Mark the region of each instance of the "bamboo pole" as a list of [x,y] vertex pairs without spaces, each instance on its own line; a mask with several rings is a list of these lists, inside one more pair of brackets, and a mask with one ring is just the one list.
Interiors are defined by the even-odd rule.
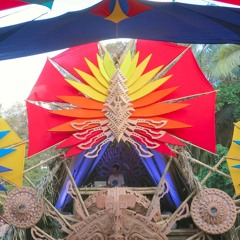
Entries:
[[25,141],[14,144],[7,146],[3,147],[6,148],[13,148],[19,146],[28,142],[28,140],[25,140]]
[[192,44],[190,45],[182,52],[176,57],[165,67],[156,75],[152,81],[155,81],[160,78],[176,64],[180,59],[189,49],[190,47],[191,49]]
[[225,159],[225,157],[222,157],[220,160],[213,168],[214,171],[208,172],[208,173],[202,181],[201,180],[201,185],[205,185],[204,184],[212,174],[215,170],[217,170],[218,167],[222,164]]
[[[192,146],[202,150],[216,156],[219,156],[217,154],[213,153],[208,150],[203,148],[191,143],[192,142],[189,142],[178,137],[174,135],[171,135],[175,137],[173,138],[176,138],[181,141]],[[177,152],[175,152],[179,154],[181,153]]]
[[[144,188],[136,187],[127,187],[127,189],[138,192],[144,195],[153,195],[155,193],[156,189],[156,187],[142,187]],[[79,191],[81,195],[88,195],[95,194],[96,192],[108,189],[108,188],[103,187],[99,188],[95,187],[85,187],[81,188],[78,188]]]
[[186,239],[187,240],[191,240],[202,239],[199,237],[203,237],[204,234],[203,231],[200,231],[200,232]]
[[[56,144],[44,149],[44,150],[38,152],[30,156],[25,158],[25,159],[29,159],[43,152],[56,146],[62,142],[61,140],[60,142],[56,143]],[[30,102],[30,101],[29,100],[29,102]],[[63,141],[64,141],[64,140],[63,139]]]
[[[35,168],[45,164],[46,163],[62,155],[63,154],[58,154],[50,158],[40,162],[40,163],[37,164],[25,170],[24,169],[24,173],[25,173]],[[64,161],[66,160],[61,160]]]
[[[71,225],[71,224],[68,223],[62,214],[60,214],[56,208],[44,197],[44,201],[49,205],[64,223],[71,229],[73,229]],[[24,175],[24,177],[30,184],[31,185],[35,188],[36,188],[34,184],[32,182],[28,177]]]
[[[47,238],[47,240],[56,240],[56,239],[52,237],[42,230],[35,225],[31,228],[34,228],[35,230],[43,235],[45,235],[43,236]],[[41,239],[39,238],[38,238],[36,239]]]
[[[231,175],[230,177],[229,175],[222,172],[217,169],[215,169],[212,167],[198,160],[191,157],[188,157],[189,160],[198,164],[205,167],[211,171],[214,172],[216,172],[221,175],[229,179],[231,179]],[[183,154],[175,150],[173,150],[174,152],[182,156],[183,156]]]
[[178,98],[176,98],[169,100],[161,101],[164,103],[169,103],[178,101],[187,99],[196,97],[201,96],[208,94],[215,93],[213,92],[217,92],[220,90],[214,90],[212,91],[207,92],[196,94],[190,95]]
[[158,195],[164,181],[166,175],[172,162],[173,158],[174,157],[171,157],[167,164],[160,180],[156,189],[150,205],[146,214],[146,215],[148,218],[151,214],[157,201],[159,201],[159,199]]
[[231,160],[233,160],[240,161],[240,158],[234,158],[226,156],[225,158]]
[[88,210],[87,209],[82,198],[80,194],[77,186],[70,170],[65,160],[64,162],[63,162],[69,176],[70,180],[73,185],[73,186],[75,189],[77,196],[78,199],[81,204],[84,211],[87,217],[88,216],[89,216]]
[[2,194],[0,194],[0,198],[6,199],[7,196]]

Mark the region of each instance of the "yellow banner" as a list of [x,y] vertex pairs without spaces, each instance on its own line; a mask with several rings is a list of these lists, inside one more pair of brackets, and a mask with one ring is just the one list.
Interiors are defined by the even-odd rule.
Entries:
[[[227,155],[227,160],[228,166],[231,176],[233,183],[235,189],[236,195],[240,195],[240,170],[239,168],[235,168],[233,167],[240,164],[240,146],[237,142],[240,141],[240,121],[235,124],[234,129],[232,144],[231,145],[229,151]],[[236,142],[234,142],[235,140]]]
[[0,139],[0,151],[1,149],[2,148],[15,149],[14,151],[2,157],[0,157],[0,166],[4,166],[4,167],[12,169],[12,171],[6,172],[2,172],[0,173],[0,177],[18,186],[22,186],[23,175],[25,154],[26,144],[8,124],[3,118],[0,118],[0,132],[8,130],[10,130],[4,137]]

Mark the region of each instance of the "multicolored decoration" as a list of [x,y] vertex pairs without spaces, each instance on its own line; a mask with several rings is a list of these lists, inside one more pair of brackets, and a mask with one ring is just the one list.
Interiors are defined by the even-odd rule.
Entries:
[[[177,45],[151,41],[137,40],[133,55],[130,51],[124,56],[114,61],[106,51],[102,54],[98,54],[98,44],[94,43],[70,49],[56,57],[48,60],[37,82],[28,98],[29,136],[29,156],[61,141],[57,148],[67,148],[66,158],[86,151],[85,156],[91,158],[96,157],[103,146],[112,141],[123,141],[132,145],[140,156],[147,157],[153,155],[148,149],[154,149],[164,154],[175,156],[171,149],[172,145],[184,146],[183,141],[196,145],[211,152],[215,152],[215,132],[214,121],[215,91],[201,72],[189,48]],[[54,110],[44,109],[32,103],[45,102],[54,102]],[[40,121],[44,116],[45,121]]]
[[23,172],[24,167],[25,151],[26,145],[24,142],[8,124],[3,118],[0,118],[0,177],[8,181],[17,186],[22,186]]
[[234,124],[233,140],[226,158],[227,159],[228,167],[230,172],[234,187],[236,195],[239,195],[240,193],[240,177],[239,179],[240,173],[240,121]]
[[37,193],[35,189],[28,187],[21,187],[13,189],[8,195],[4,203],[4,213],[8,222],[11,224],[16,227],[26,229],[24,228],[29,228],[35,225],[41,218],[43,214],[44,210],[43,200],[37,198]]
[[207,233],[216,235],[217,234],[222,234],[230,230],[233,226],[236,220],[237,214],[236,207],[234,202],[229,195],[218,189],[210,188],[202,191],[197,195],[193,198],[191,206],[191,215],[194,222],[200,229]]

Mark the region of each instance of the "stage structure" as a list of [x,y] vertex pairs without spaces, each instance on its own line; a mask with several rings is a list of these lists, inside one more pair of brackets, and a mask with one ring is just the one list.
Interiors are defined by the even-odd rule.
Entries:
[[[42,189],[47,188],[54,176],[62,177],[60,190],[51,198],[43,192],[24,175],[31,186],[16,188],[9,193],[5,200],[4,207],[6,214],[6,221],[17,229],[28,229],[33,239],[62,239],[66,240],[99,239],[183,239],[194,240],[218,238],[227,234],[233,239],[238,236],[234,228],[237,216],[240,211],[238,197],[232,198],[224,192],[215,188],[205,188],[204,185],[214,171],[231,180],[231,176],[217,170],[227,157],[222,158],[213,168],[192,157],[188,147],[197,148],[215,155],[215,103],[216,93],[201,71],[191,51],[191,46],[184,46],[156,41],[137,40],[129,41],[118,53],[111,54],[101,42],[96,42],[71,48],[51,59],[47,59],[46,63],[27,100],[27,106],[29,126],[29,138],[28,153],[29,157],[51,147],[56,147],[57,156],[36,165],[35,168],[47,163],[51,166],[51,173],[42,184]],[[94,180],[106,180],[112,166],[116,162],[120,165],[126,180],[126,187],[98,188],[91,186]],[[201,182],[197,179],[192,168],[195,163],[210,170]],[[58,224],[58,237],[44,228],[43,219],[50,219]],[[34,167],[25,171],[31,171]]]

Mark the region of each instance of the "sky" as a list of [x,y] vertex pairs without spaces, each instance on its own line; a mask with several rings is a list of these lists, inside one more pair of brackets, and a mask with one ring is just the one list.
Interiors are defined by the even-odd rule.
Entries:
[[0,88],[0,103],[4,109],[8,108],[18,101],[24,103],[28,96],[31,90],[38,78],[48,57],[52,57],[56,55],[62,51],[56,51],[52,52],[28,57],[20,58],[9,60],[0,61],[0,83],[1,81]]
[[[46,53],[38,55],[27,57],[8,60],[0,61],[0,83],[0,103],[4,109],[8,108],[17,102],[25,102],[32,88],[37,80],[40,73],[48,57],[52,57],[56,55],[62,51],[56,51],[54,52]],[[7,25],[16,23],[19,19],[23,19],[18,14],[14,22],[10,22],[14,19],[5,22]],[[209,2],[206,0],[194,0],[195,5],[196,4]],[[101,0],[89,0],[88,4],[91,5],[96,2],[98,2]],[[64,0],[55,0],[55,3],[62,3],[67,2]],[[73,2],[67,6],[74,6],[71,4],[79,0],[68,0]],[[56,11],[59,11],[60,7],[56,4],[55,7]],[[183,2],[189,2],[189,0],[180,0]],[[24,16],[28,15],[24,10],[23,12]],[[3,18],[0,19],[3,25]],[[87,2],[84,0],[85,6]],[[66,9],[66,6],[63,7]],[[68,10],[71,11],[71,9]]]

